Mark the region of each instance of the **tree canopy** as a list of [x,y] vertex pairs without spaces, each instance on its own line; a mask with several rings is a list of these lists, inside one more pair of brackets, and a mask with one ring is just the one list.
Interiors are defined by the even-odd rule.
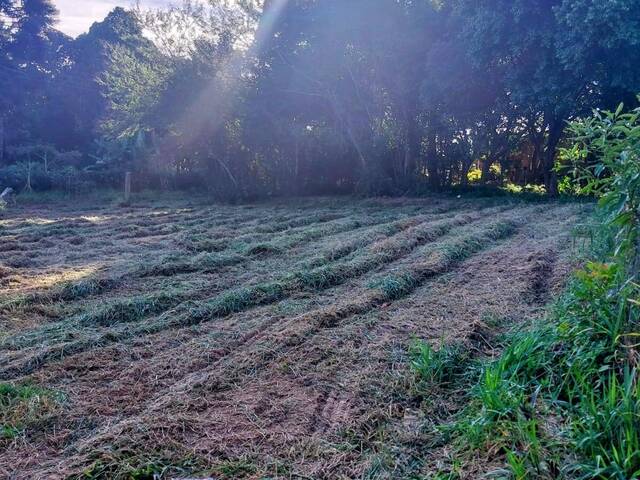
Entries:
[[74,40],[55,30],[56,10],[49,0],[0,0],[0,130],[1,148],[0,183],[9,183],[6,169],[25,161],[24,147],[46,145],[54,150],[61,168],[68,157],[77,174],[104,168],[115,174],[125,169],[139,172],[151,185],[181,185],[207,188],[224,199],[260,195],[344,192],[388,194],[443,188],[475,182],[494,184],[543,184],[552,193],[557,187],[554,166],[567,122],[588,115],[594,108],[612,108],[622,101],[634,108],[640,87],[640,11],[635,0],[442,0],[438,1],[378,0],[200,1],[155,11],[115,9],[102,21]]

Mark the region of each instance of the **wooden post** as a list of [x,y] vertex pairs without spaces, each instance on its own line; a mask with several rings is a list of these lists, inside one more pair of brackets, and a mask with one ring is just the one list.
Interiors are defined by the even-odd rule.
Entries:
[[32,171],[31,157],[29,153],[28,162],[27,179],[24,191],[30,192],[34,191],[33,190],[31,183],[31,169]]
[[127,171],[125,174],[124,195],[124,201],[125,203],[129,203],[131,194],[131,172]]

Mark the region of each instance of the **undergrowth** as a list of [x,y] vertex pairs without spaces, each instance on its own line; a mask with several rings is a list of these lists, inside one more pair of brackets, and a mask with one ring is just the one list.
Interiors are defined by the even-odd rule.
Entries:
[[[640,109],[625,115],[620,107],[616,112],[597,112],[593,118],[570,126],[576,145],[565,152],[577,174],[578,187],[584,192],[598,195],[602,218],[590,260],[574,277],[566,291],[550,310],[545,321],[506,335],[501,355],[494,359],[482,360],[454,380],[469,385],[464,404],[452,422],[441,425],[439,430],[451,445],[457,458],[470,460],[474,454],[489,457],[500,454],[505,468],[490,474],[504,478],[636,479],[640,477],[640,385],[638,374],[640,363],[640,286],[637,281],[640,270]],[[413,348],[413,369],[419,382],[441,389],[446,388],[455,372],[460,371],[461,360],[450,346],[436,351],[423,343]],[[452,471],[438,473],[439,478],[454,478]]]

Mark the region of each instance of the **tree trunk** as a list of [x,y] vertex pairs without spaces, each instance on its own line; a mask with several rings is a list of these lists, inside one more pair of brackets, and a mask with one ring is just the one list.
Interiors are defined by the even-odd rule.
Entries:
[[436,135],[430,127],[427,132],[427,148],[426,155],[427,171],[429,178],[429,182],[433,188],[438,188],[440,185],[436,141]]
[[24,190],[28,192],[32,192],[33,190],[31,182],[31,170],[32,166],[30,158],[28,161],[28,167],[26,184]]
[[416,120],[416,116],[413,112],[409,112],[406,116],[405,120],[407,127],[406,138],[405,153],[403,167],[403,175],[408,181],[415,172],[420,148],[420,137]]
[[468,176],[469,170],[473,162],[464,160],[462,162],[461,176],[460,181],[461,185],[466,186],[468,185]]
[[486,155],[484,159],[482,160],[481,169],[481,184],[486,185],[489,179],[490,170],[491,162],[489,155]]
[[561,139],[563,130],[563,122],[558,120],[553,120],[550,124],[548,134],[546,147],[543,158],[544,178],[545,186],[547,191],[551,196],[555,196],[558,194],[557,185],[557,174],[553,171],[555,160],[557,147]]

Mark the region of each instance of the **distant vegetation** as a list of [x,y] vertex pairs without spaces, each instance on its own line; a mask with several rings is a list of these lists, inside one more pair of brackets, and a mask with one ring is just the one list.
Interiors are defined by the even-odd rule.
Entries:
[[638,104],[635,95],[640,89],[640,11],[635,0],[480,0],[411,1],[371,0],[193,2],[159,11],[115,9],[86,33],[73,40],[55,29],[56,12],[51,0],[0,0],[0,186],[19,190],[87,192],[99,187],[121,186],[124,171],[134,171],[134,189],[200,188],[224,199],[277,195],[340,192],[393,194],[481,183],[521,191],[573,191],[564,170],[555,169],[559,148],[566,144],[565,122],[590,115],[593,108],[614,108],[623,100],[630,109]]

